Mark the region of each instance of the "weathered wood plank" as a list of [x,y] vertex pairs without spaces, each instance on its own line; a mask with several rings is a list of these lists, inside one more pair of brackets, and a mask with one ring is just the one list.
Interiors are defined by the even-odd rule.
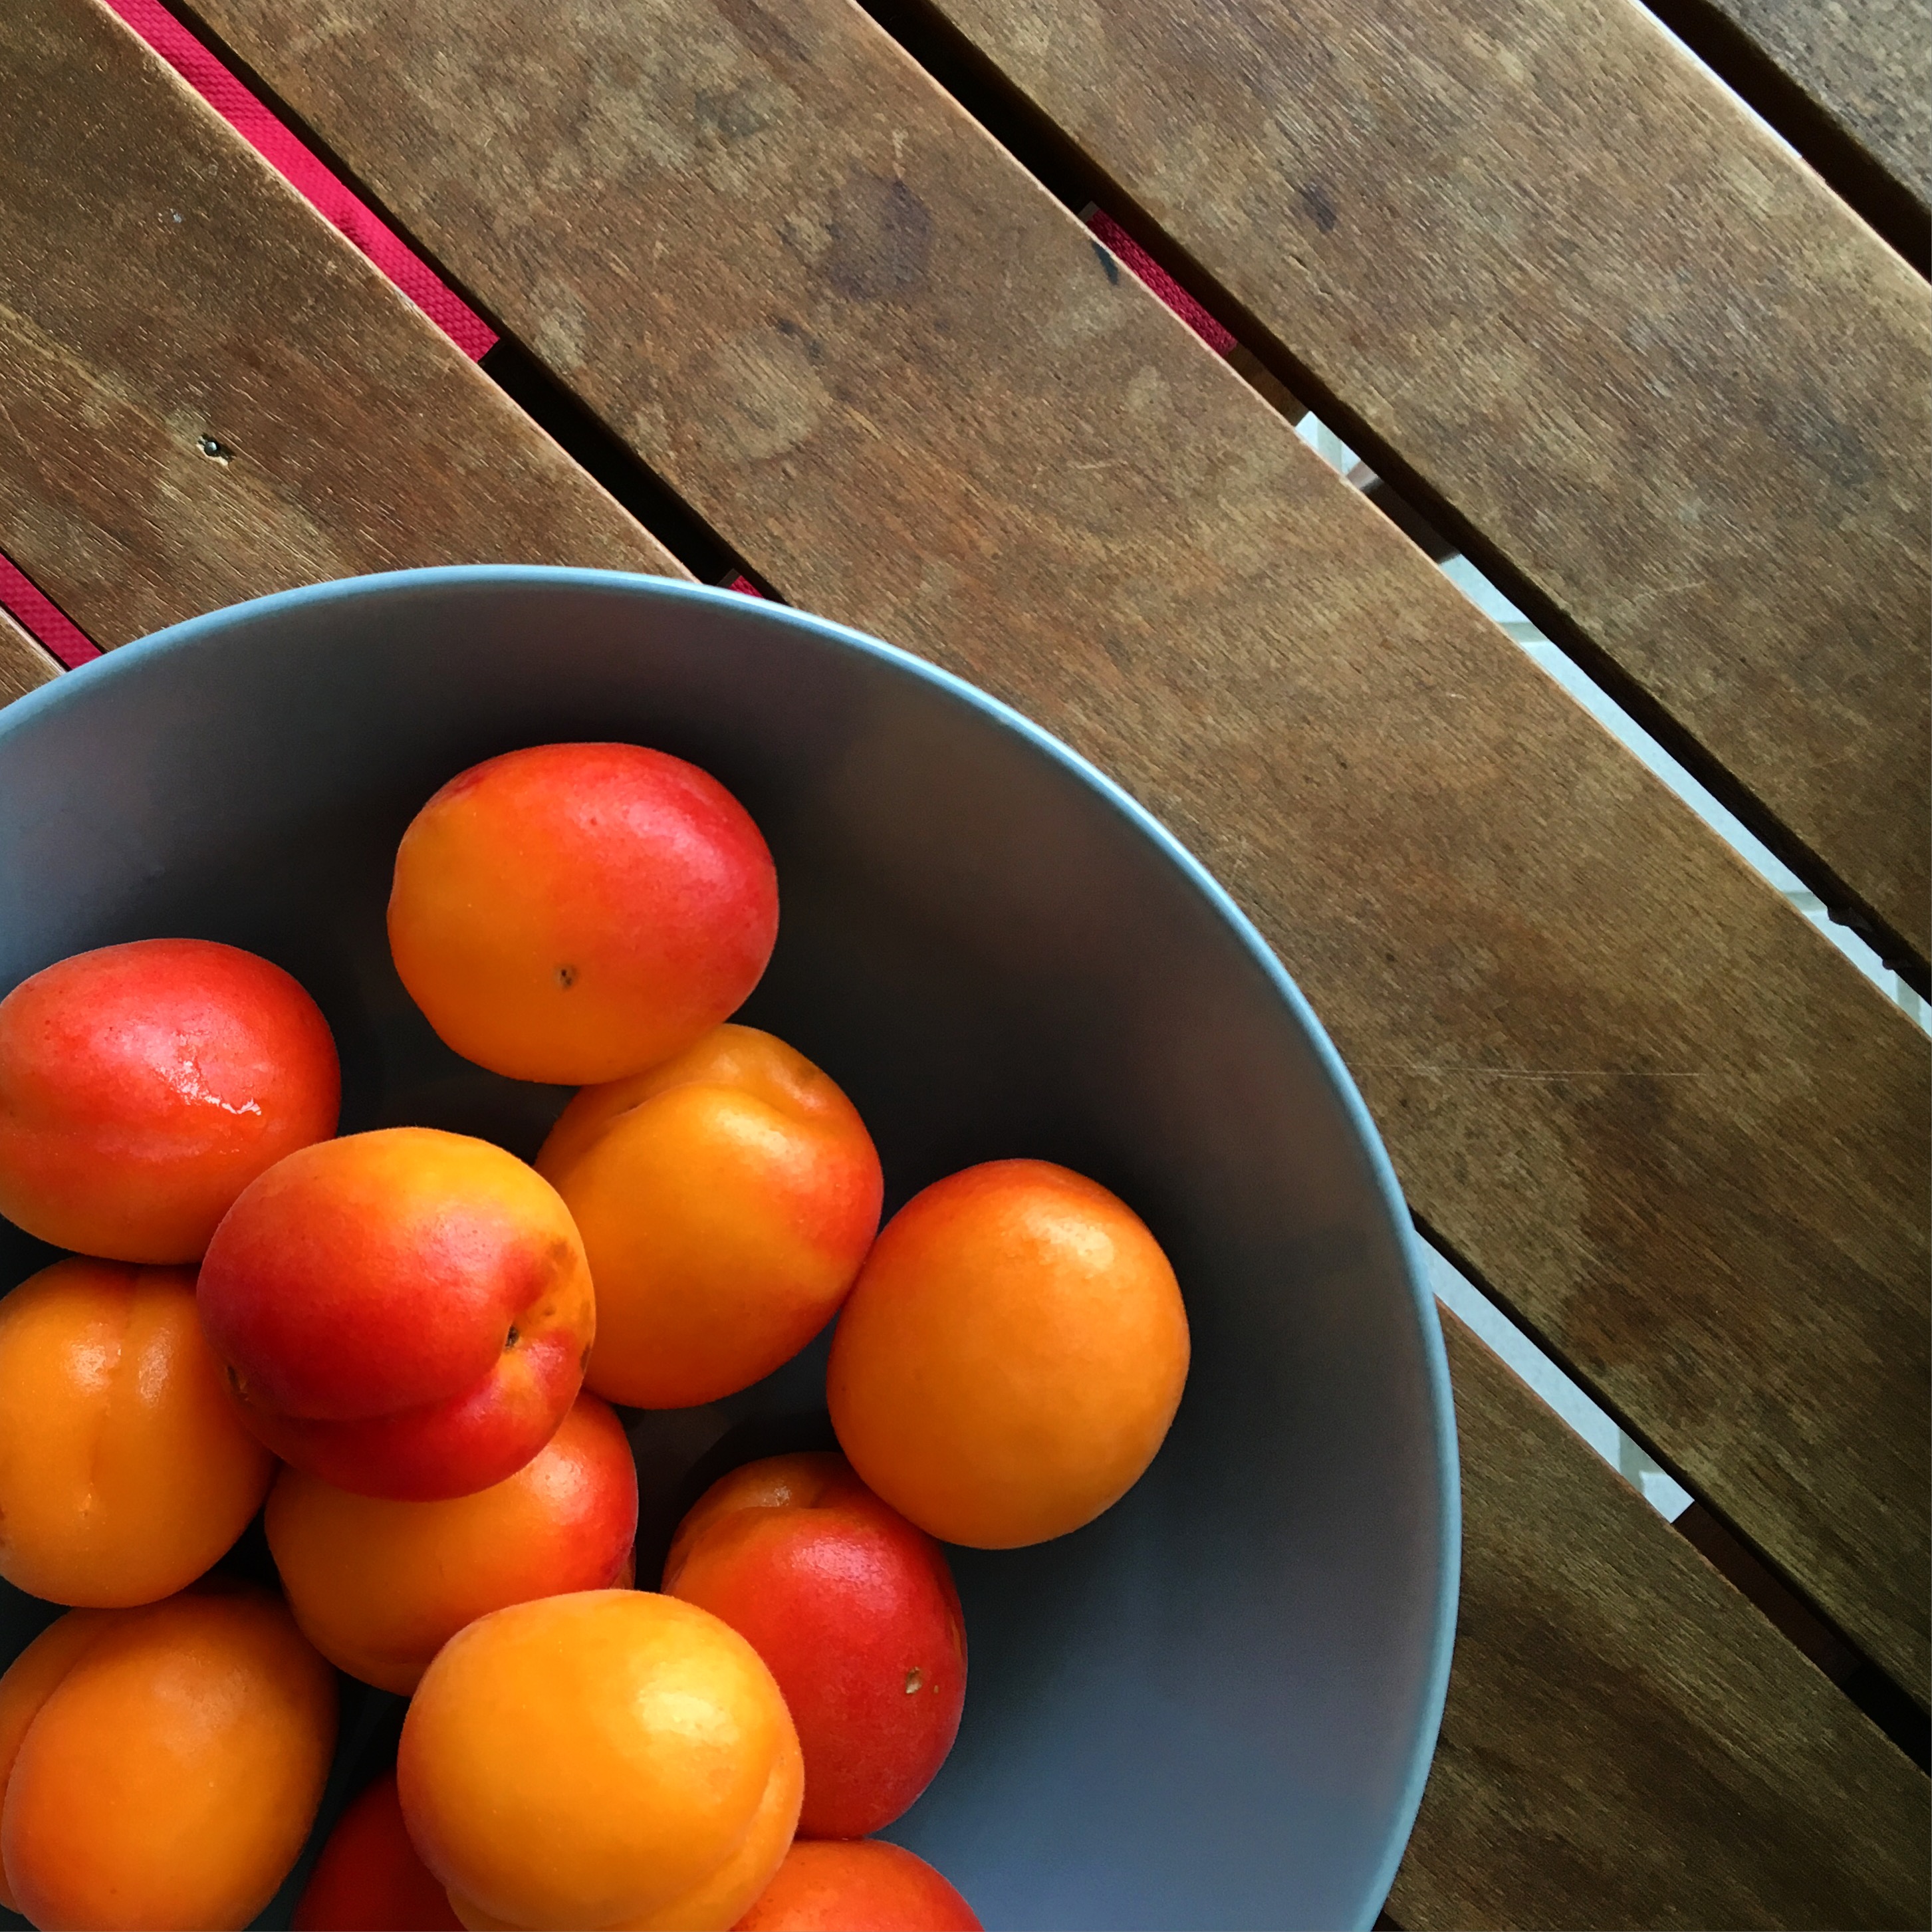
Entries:
[[1924,8],[1913,0],[1668,0],[1657,10],[1688,34],[1696,32],[1695,16],[1706,10],[1727,23],[1826,116],[1852,146],[1912,197],[1922,216],[1932,202],[1932,43]]
[[5,613],[0,611],[0,707],[61,675],[62,666]]
[[1445,1310],[1466,1468],[1464,1584],[1449,1700],[1430,1784],[1389,1908],[1403,1927],[1909,1927],[1925,1922],[1928,1781],[1795,1648],[1766,1643],[1760,1614]]
[[[938,10],[1245,306],[1286,350],[1920,953],[1927,950],[1932,537],[1932,294],[1907,266],[1676,48],[1636,0],[1440,0],[1422,8],[1366,9],[1351,0],[1234,0],[1207,10],[1182,0],[932,0]],[[1760,0],[1764,12],[1797,15],[1798,0]]]
[[1156,809],[1244,902],[1310,994],[1364,1084],[1417,1208],[1618,1410],[1873,1652],[1921,1684],[1927,1626],[1926,1084],[1924,1040],[1309,451],[1282,422],[844,0],[566,0],[535,30],[512,0],[206,0],[202,11],[421,239],[788,598],[888,636],[977,680],[1069,738]]
[[0,524],[10,554],[100,644],[117,644],[208,608],[304,582],[414,564],[506,559],[685,574],[652,536],[565,455],[365,260],[247,148],[110,15],[92,6],[19,0],[0,27]]

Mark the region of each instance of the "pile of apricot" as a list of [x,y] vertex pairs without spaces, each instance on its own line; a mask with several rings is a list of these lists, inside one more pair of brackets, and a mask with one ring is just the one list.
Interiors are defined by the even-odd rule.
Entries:
[[[338,1137],[340,1074],[329,1027],[304,988],[267,960],[208,940],[154,938],[52,964],[0,1000],[0,1214],[69,1254],[0,1300],[0,1576],[67,1610],[0,1676],[0,1901],[42,1927],[242,1927],[278,1892],[309,1839],[335,1748],[338,1670],[410,1699],[394,1765],[352,1802],[314,1862],[296,1919],[303,1927],[947,1928],[977,1924],[964,1899],[929,1865],[873,1834],[904,1814],[940,1769],[962,1719],[968,1652],[943,1542],[1007,1549],[1073,1532],[1121,1497],[1156,1453],[1181,1395],[1189,1342],[1179,1288],[1154,1236],[1112,1193],[1058,1166],[1014,1158],[932,1180],[881,1228],[882,1168],[860,1114],[826,1073],[772,1036],[733,1022],[776,942],[778,884],[765,841],[736,800],[694,766],[637,746],[577,743],[514,752],[460,773],[422,807],[397,852],[388,939],[400,982],[445,1042],[500,1076],[577,1088],[532,1166],[482,1139],[410,1125]],[[636,1588],[637,1471],[617,1409],[709,1404],[778,1369],[835,1318],[826,1400],[841,1450],[770,1457],[727,1474],[684,1516],[656,1591]],[[260,1511],[280,1594],[217,1568]]]

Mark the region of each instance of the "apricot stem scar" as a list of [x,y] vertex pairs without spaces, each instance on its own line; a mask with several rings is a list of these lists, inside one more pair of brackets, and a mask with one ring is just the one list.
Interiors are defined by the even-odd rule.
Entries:
[[922,1681],[922,1672],[916,1667],[907,1672],[904,1688],[908,1695],[916,1694],[921,1687]]

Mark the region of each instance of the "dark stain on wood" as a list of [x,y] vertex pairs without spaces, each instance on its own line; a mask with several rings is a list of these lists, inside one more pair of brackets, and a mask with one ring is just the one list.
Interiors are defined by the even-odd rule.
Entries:
[[824,266],[826,278],[839,292],[856,301],[872,302],[898,296],[916,286],[926,275],[932,248],[932,221],[926,207],[902,179],[883,178],[856,165],[849,170],[829,226],[833,242]]

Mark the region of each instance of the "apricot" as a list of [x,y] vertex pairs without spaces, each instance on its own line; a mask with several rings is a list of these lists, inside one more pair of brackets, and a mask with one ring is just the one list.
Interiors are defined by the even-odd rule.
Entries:
[[302,1848],[322,1793],[335,1738],[336,1681],[275,1598],[250,1586],[205,1586],[136,1610],[70,1611],[34,1640],[0,1678],[0,1858],[8,1904],[40,1928],[240,1928],[270,1900]]
[[446,1891],[424,1865],[406,1833],[393,1771],[380,1775],[346,1808],[322,1850],[292,1916],[293,1932],[460,1932],[461,1922],[450,1906]]
[[642,1070],[682,1051],[740,1006],[761,976],[776,938],[776,877],[769,850],[752,818],[722,784],[683,760],[632,744],[552,744],[512,752],[466,770],[430,799],[405,832],[398,854],[388,920],[392,952],[401,981],[436,1032],[455,1052],[497,1072],[522,1079],[578,1085],[602,1082]]
[[538,1156],[537,1168],[555,1184],[582,1233],[596,1288],[599,1327],[586,1380],[612,1401],[646,1408],[694,1407],[746,1388],[795,1354],[837,1311],[878,1229],[883,1185],[878,1157],[856,1110],[830,1078],[783,1042],[756,1029],[726,1024],[667,1064],[638,1076],[582,1090],[567,1106]]
[[250,1428],[271,1450],[296,1468],[358,1493],[420,1502],[460,1496],[494,1485],[520,1468],[550,1439],[578,1394],[596,1327],[590,1276],[575,1226],[556,1192],[528,1166],[486,1142],[433,1130],[394,1127],[327,1142],[290,1155],[245,1189],[216,1232],[198,1278],[200,1317]]
[[958,1598],[939,1546],[867,1490],[838,1454],[811,1453],[772,1457],[742,1467],[712,1486],[681,1523],[666,1561],[664,1590],[713,1612],[747,1639],[772,1672],[799,1732],[806,1778],[799,1831],[810,1838],[860,1838],[902,1816],[930,1783],[952,1747],[962,1717],[966,1676],[965,1636]]
[[1010,1160],[974,1167],[933,1184],[904,1205],[880,1235],[843,1310],[831,1349],[826,1394],[837,1439],[862,1480],[914,1522],[941,1540],[982,1548],[1018,1547],[1069,1532],[1100,1515],[1136,1482],[1157,1451],[1179,1404],[1190,1352],[1186,1316],[1174,1274],[1154,1238],[1130,1208],[1098,1184],[1044,1161]]
[[607,1404],[582,1394],[550,1442],[522,1468],[491,1487],[459,1498],[428,1502],[397,1502],[355,1494],[293,1468],[284,1468],[269,1497],[266,1519],[268,1539],[297,1623],[319,1651],[341,1670],[385,1690],[409,1694],[442,1643],[479,1616],[532,1598],[630,1583],[638,1507],[636,1472],[624,1431]]
[[800,1840],[794,1844],[766,1891],[738,1924],[736,1932],[980,1932],[980,1922],[959,1893],[933,1867],[909,1851],[884,1841],[868,1839],[831,1842]]
[[288,1153],[334,1132],[340,1099],[340,1071],[332,1037],[318,1007],[292,977],[266,960],[232,946],[200,940],[154,938],[79,953],[34,974],[0,1000],[0,1214],[41,1240],[97,1256],[146,1264],[179,1264],[198,1259],[224,1214],[248,1183]]
[[796,1736],[776,1684],[749,1645],[709,1612],[661,1594],[608,1590],[550,1598],[493,1612],[452,1637],[424,1674],[404,1723],[397,1768],[402,1807],[411,1838],[466,1925],[701,1932],[732,1924],[769,1882],[794,1832],[802,1777]]
[[274,1462],[234,1413],[218,1363],[198,1323],[192,1270],[70,1258],[39,1271],[0,1300],[0,1576],[32,1594],[63,1604],[127,1607],[173,1594],[205,1572],[238,1538],[266,1494]]

